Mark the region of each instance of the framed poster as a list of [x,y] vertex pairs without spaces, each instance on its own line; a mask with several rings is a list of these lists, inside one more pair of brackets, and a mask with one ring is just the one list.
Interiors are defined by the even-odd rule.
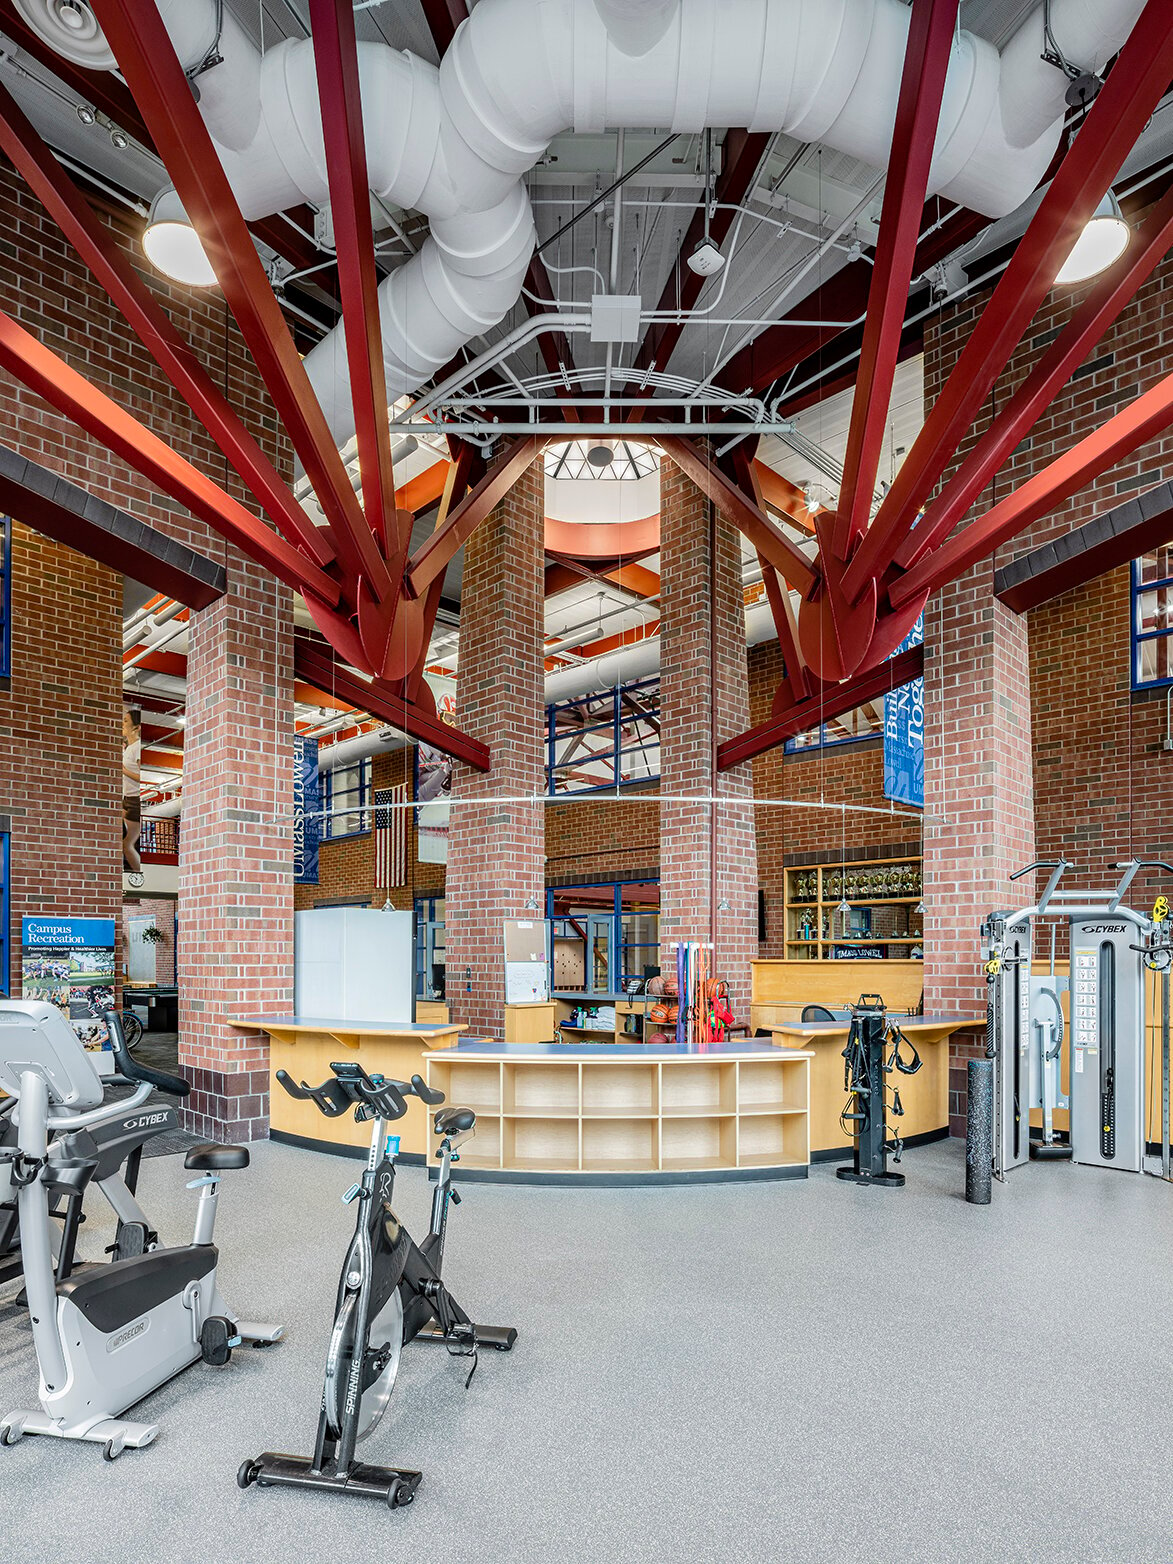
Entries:
[[108,1030],[103,1018],[106,1010],[115,1008],[116,954],[116,927],[114,918],[26,917],[22,919],[22,998],[50,1002],[59,1008],[87,1049],[101,1050],[108,1047]]

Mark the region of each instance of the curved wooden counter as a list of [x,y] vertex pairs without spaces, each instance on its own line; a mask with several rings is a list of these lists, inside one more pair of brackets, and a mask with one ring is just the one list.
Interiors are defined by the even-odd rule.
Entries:
[[[889,1013],[889,1020],[897,1022],[922,1056],[922,1068],[914,1075],[891,1074],[889,1084],[899,1088],[905,1116],[898,1120],[889,1118],[889,1132],[896,1131],[910,1144],[920,1144],[946,1137],[949,1132],[949,1039],[954,1032],[984,1024],[986,1017],[946,1015],[905,1016]],[[789,1022],[773,1027],[772,1036],[778,1045],[812,1050],[811,1075],[811,1124],[812,1160],[830,1160],[850,1156],[854,1143],[838,1121],[846,1100],[843,1053],[851,1023],[847,1019],[824,1022]]]
[[[231,1025],[267,1031],[270,1038],[270,1134],[273,1139],[319,1149],[365,1155],[369,1144],[370,1126],[356,1123],[350,1113],[333,1120],[322,1115],[312,1101],[300,1101],[290,1096],[276,1079],[276,1070],[284,1068],[295,1081],[317,1085],[330,1077],[330,1062],[356,1055],[367,1072],[407,1081],[413,1073],[424,1073],[425,1060],[432,1049],[446,1049],[456,1042],[460,1029],[455,1025],[435,1025],[407,1022],[355,1022],[303,1016],[262,1016],[233,1019]],[[425,1104],[411,1096],[406,1117],[396,1122],[404,1162],[423,1163],[429,1150],[429,1129]]]
[[462,1147],[454,1176],[505,1182],[632,1184],[806,1177],[809,1158],[808,1105],[810,1053],[755,1041],[700,1047],[594,1044],[502,1045],[468,1040],[427,1058],[427,1078],[453,1105],[473,1107],[478,1117],[476,1135]]

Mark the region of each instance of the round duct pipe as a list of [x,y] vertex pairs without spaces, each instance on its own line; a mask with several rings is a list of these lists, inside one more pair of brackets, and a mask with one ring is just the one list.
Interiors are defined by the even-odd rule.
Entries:
[[[370,182],[380,200],[426,214],[432,232],[420,251],[379,285],[388,397],[412,392],[472,338],[501,320],[518,300],[534,242],[533,218],[522,179],[558,133],[655,126],[686,132],[733,125],[787,134],[884,167],[889,155],[910,15],[902,0],[738,0],[736,27],[718,0],[480,0],[437,67],[381,44],[360,44],[359,61]],[[244,216],[259,219],[304,201],[323,205],[329,198],[312,41],[287,39],[262,55],[220,0],[160,0],[160,10],[185,68],[205,64],[211,38],[221,61],[199,75],[200,107]],[[1063,131],[1067,77],[1043,59],[1042,5],[1037,6],[1002,50],[963,30],[954,38],[928,190],[995,218],[1017,208],[1041,179]],[[1049,0],[1051,31],[1085,71],[1100,68],[1127,38],[1144,0]],[[354,433],[349,379],[339,326],[306,359],[307,370],[340,445]],[[22,15],[67,58],[79,47],[56,0],[15,0]],[[86,35],[84,64],[102,63],[103,38]]]

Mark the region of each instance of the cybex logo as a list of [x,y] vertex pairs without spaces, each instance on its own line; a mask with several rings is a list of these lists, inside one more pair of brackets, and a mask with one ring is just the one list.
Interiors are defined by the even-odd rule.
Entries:
[[125,1130],[134,1130],[140,1128],[147,1128],[156,1125],[169,1122],[172,1116],[169,1110],[145,1115],[125,1121],[124,1126]]
[[1127,925],[1121,924],[1101,924],[1097,925],[1083,925],[1082,934],[1113,934],[1126,932]]
[[107,1353],[111,1353],[132,1341],[146,1332],[150,1323],[143,1319],[108,1340],[106,1349]]

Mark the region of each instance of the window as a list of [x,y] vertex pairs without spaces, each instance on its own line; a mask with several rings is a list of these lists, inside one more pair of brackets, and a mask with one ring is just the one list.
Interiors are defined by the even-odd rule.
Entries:
[[337,766],[325,773],[324,807],[325,812],[323,839],[335,839],[365,833],[370,829],[371,758],[367,757],[349,764]]
[[659,680],[649,680],[547,706],[547,791],[552,795],[609,789],[656,780],[660,774]]
[[[654,976],[659,970],[659,881],[603,882],[550,889],[547,893],[547,915],[552,921],[553,989],[605,993],[625,985],[628,978]],[[618,962],[612,955],[618,949]]]
[[855,709],[825,723],[820,728],[809,730],[786,740],[783,751],[788,754],[804,753],[883,736],[882,701],[878,701]]
[[1165,545],[1134,560],[1132,566],[1132,688],[1137,689],[1173,685],[1173,545]]
[[415,993],[417,998],[427,1000],[444,1000],[446,991],[445,902],[443,898],[424,898],[415,900],[416,935],[415,940]]
[[8,996],[10,987],[9,942],[10,910],[9,905],[9,861],[10,835],[7,831],[0,833],[0,994]]
[[9,677],[11,670],[11,518],[0,515],[0,677]]

